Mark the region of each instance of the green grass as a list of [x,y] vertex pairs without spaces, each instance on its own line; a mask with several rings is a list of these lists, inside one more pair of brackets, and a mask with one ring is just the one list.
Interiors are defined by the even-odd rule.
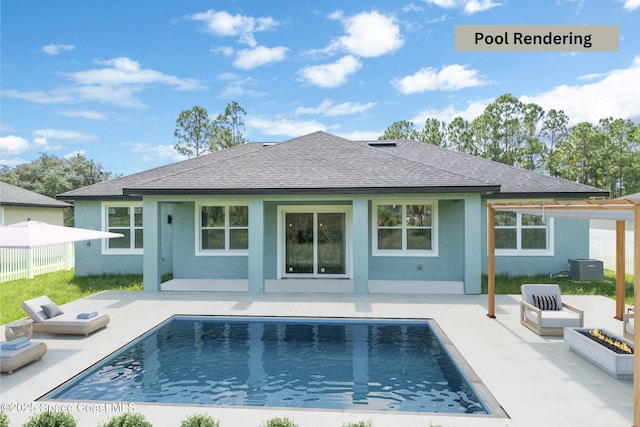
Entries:
[[74,277],[74,270],[60,271],[37,276],[31,280],[24,279],[0,283],[0,324],[5,324],[24,317],[27,315],[20,306],[23,301],[43,295],[47,295],[54,302],[59,305],[91,295],[104,290],[142,290],[143,284],[142,275],[105,275]]
[[[549,275],[521,276],[497,275],[495,280],[496,294],[520,294],[520,285],[528,283],[550,283],[559,285],[562,294],[571,295],[599,295],[614,299],[616,295],[615,282],[615,272],[607,270],[604,271],[604,280],[600,281],[574,281],[568,278],[560,277],[550,277]],[[632,275],[626,275],[625,286],[625,303],[632,306],[634,302],[634,288]],[[487,294],[488,282],[487,276],[483,276],[482,281],[482,293]]]
[[[104,290],[142,290],[143,286],[142,275],[104,275],[75,277],[73,270],[56,272],[38,276],[30,280],[23,279],[4,283],[0,283],[0,325],[25,317],[26,313],[20,307],[21,302],[42,295],[46,295],[59,305],[91,295]],[[572,295],[600,295],[615,299],[615,273],[611,271],[605,271],[604,281],[580,282],[573,281],[567,278],[551,278],[547,275],[531,276],[516,276],[500,275],[496,276],[496,294],[520,294],[520,285],[527,283],[558,283],[563,294]],[[626,275],[626,304],[633,305],[633,276]],[[482,278],[482,293],[487,294],[487,276]]]

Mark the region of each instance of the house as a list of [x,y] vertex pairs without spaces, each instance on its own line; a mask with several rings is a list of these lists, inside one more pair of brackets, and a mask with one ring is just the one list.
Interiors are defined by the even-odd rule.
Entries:
[[50,224],[62,226],[64,222],[63,217],[63,210],[71,205],[62,201],[4,182],[0,181],[0,226],[4,225],[8,225],[24,221],[29,217],[34,220],[45,222]]
[[[498,199],[581,199],[607,196],[599,189],[535,173],[414,141],[352,141],[322,131],[274,144],[248,143],[188,160],[64,193],[57,198],[75,203],[76,227],[94,228],[99,223],[103,230],[123,233],[126,238],[105,240],[101,246],[76,245],[76,274],[119,273],[144,273],[144,291],[177,290],[215,290],[257,292],[442,293],[481,293],[481,276],[487,270],[486,209],[482,203]],[[497,272],[516,274],[548,273],[566,270],[569,258],[586,258],[589,254],[589,225],[587,220],[553,219],[503,212],[496,216]],[[174,279],[161,284],[161,276],[171,273]]]

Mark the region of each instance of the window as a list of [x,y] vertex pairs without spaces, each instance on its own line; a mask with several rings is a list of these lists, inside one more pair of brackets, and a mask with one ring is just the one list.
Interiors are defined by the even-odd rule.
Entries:
[[117,253],[142,253],[143,245],[143,210],[142,206],[128,205],[107,205],[105,208],[105,230],[111,232],[123,234],[123,238],[104,239],[104,247],[106,252]]
[[515,254],[528,255],[552,255],[551,239],[552,219],[545,220],[542,216],[505,211],[497,211],[495,214],[495,240],[496,254],[509,255]]
[[436,203],[418,202],[392,203],[382,202],[374,204],[373,209],[374,218],[373,223],[374,229],[373,233],[374,255],[437,255],[436,216]]
[[198,239],[199,243],[198,252],[201,254],[247,254],[248,248],[248,206],[244,205],[204,205],[199,207],[199,234]]

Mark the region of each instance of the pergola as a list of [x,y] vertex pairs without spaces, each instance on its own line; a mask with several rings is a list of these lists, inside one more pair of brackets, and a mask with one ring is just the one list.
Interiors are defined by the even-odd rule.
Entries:
[[[521,213],[539,215],[546,217],[562,217],[592,219],[604,219],[616,221],[616,309],[615,318],[622,320],[625,302],[625,222],[634,222],[634,307],[640,307],[640,193],[616,199],[608,200],[557,201],[521,202],[487,202],[488,229],[488,317],[495,318],[495,211],[513,211]],[[634,426],[640,427],[640,356],[634,350]],[[640,328],[636,326],[634,330],[634,349],[640,349]]]

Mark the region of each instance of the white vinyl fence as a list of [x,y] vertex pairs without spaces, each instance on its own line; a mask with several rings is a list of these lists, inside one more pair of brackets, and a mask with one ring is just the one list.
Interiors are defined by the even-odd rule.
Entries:
[[74,243],[65,243],[67,244],[54,245],[28,249],[12,249],[0,248],[0,283],[26,278],[31,279],[35,276],[51,272],[62,270],[70,270],[75,266]]
[[[615,230],[611,230],[590,228],[590,258],[603,261],[603,268],[616,271],[616,234]],[[634,242],[633,231],[627,230],[625,237],[625,274],[634,274]]]

